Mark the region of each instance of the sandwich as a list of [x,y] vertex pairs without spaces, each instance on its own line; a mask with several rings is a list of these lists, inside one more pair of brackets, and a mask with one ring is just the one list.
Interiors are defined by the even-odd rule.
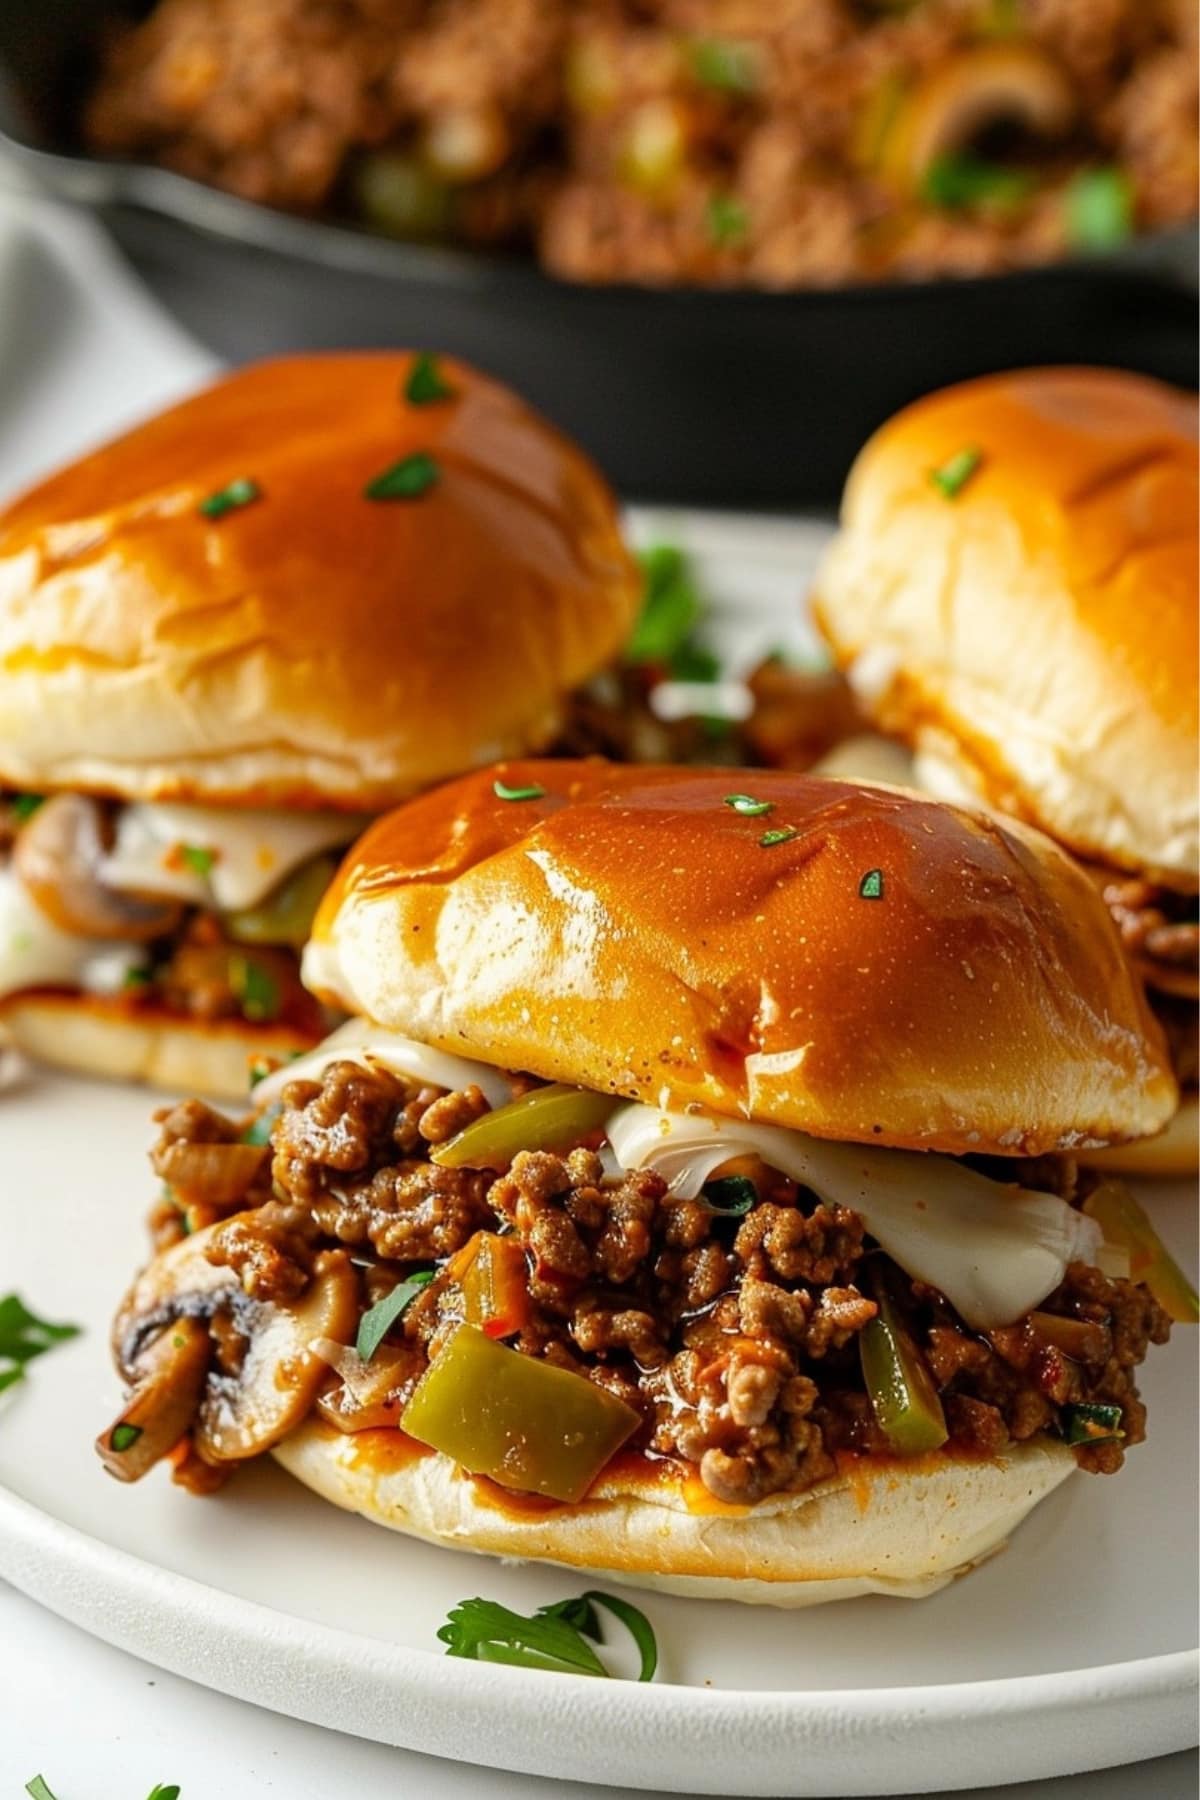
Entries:
[[1167,1036],[1185,1103],[1166,1132],[1110,1159],[1146,1173],[1181,1174],[1195,1169],[1197,1145],[1198,856],[1197,411],[1195,397],[1139,376],[1101,369],[1059,368],[990,376],[929,396],[892,418],[862,449],[846,485],[840,532],[817,575],[813,611],[868,718],[914,751],[916,782],[939,797],[981,802],[1041,827],[1083,861],[1106,901]]
[[587,458],[507,389],[454,361],[405,353],[297,357],[242,369],[42,482],[0,514],[0,1030],[32,1053],[68,1068],[230,1096],[246,1093],[248,1058],[290,1052],[319,1041],[332,1021],[299,982],[299,952],[337,859],[370,818],[420,789],[497,758],[548,746],[562,730],[572,691],[615,656],[637,613],[641,578],[621,539],[614,498]]
[[687,1593],[794,1606],[870,1592],[924,1596],[991,1554],[1032,1506],[1079,1468],[1110,1473],[1145,1432],[1135,1367],[1196,1299],[1119,1184],[1079,1176],[1072,1152],[1160,1129],[1177,1101],[1163,1042],[1099,894],[1068,857],[1040,834],[900,791],[770,771],[733,793],[728,772],[530,760],[462,778],[376,822],[346,860],[319,912],[303,966],[313,991],[352,1016],[321,1048],[265,1077],[250,1121],[189,1101],[160,1112],[158,1251],[117,1310],[113,1347],[130,1395],[96,1447],[112,1474],[133,1481],[166,1456],[183,1485],[206,1492],[246,1459],[268,1451],[317,1494],[391,1528],[451,1547],[563,1564]]

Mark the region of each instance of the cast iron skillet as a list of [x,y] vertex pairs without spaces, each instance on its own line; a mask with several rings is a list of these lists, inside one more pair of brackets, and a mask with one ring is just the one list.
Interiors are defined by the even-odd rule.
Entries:
[[1125,365],[1189,386],[1197,382],[1195,234],[1184,232],[1136,241],[1116,256],[998,277],[781,294],[575,287],[518,260],[398,243],[349,226],[294,217],[238,200],[158,168],[97,160],[80,153],[72,129],[91,41],[104,14],[128,9],[107,0],[0,0],[0,155],[16,162],[49,193],[93,207],[158,294],[199,337],[232,361],[295,348],[416,345],[452,351],[509,380],[587,445],[626,495],[736,506],[782,507],[833,501],[854,453],[872,429],[905,401],[947,382],[1006,367],[1065,361]]

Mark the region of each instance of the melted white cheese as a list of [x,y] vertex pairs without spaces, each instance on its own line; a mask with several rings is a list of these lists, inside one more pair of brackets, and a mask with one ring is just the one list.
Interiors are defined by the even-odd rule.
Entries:
[[607,1134],[622,1168],[655,1168],[680,1196],[694,1197],[716,1167],[748,1151],[824,1198],[858,1212],[870,1234],[907,1274],[940,1290],[967,1323],[981,1330],[1008,1324],[1026,1315],[1060,1284],[1071,1261],[1096,1264],[1103,1237],[1097,1223],[1055,1196],[992,1181],[948,1157],[820,1140],[777,1127],[756,1125],[700,1112],[676,1113],[630,1104],[610,1119]]
[[332,1063],[345,1060],[375,1066],[452,1091],[476,1084],[494,1109],[512,1100],[512,1087],[504,1073],[489,1065],[447,1053],[381,1028],[360,1017],[346,1022],[308,1054],[288,1062],[259,1082],[254,1091],[255,1103],[264,1108],[279,1099],[286,1084],[294,1079],[317,1080]]
[[[363,818],[331,812],[243,811],[176,804],[133,803],[118,812],[114,846],[101,865],[101,880],[114,889],[167,896],[229,912],[256,906],[290,873],[321,851],[346,845],[363,829]],[[201,853],[189,858],[185,850]]]
[[116,945],[63,932],[41,911],[9,865],[0,864],[0,996],[40,986],[82,989],[97,993],[120,992],[129,970],[145,962],[145,952],[137,945]]

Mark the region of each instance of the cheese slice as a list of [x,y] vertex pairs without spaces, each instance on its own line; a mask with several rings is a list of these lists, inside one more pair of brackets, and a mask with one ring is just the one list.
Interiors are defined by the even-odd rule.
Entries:
[[344,846],[360,833],[367,820],[342,813],[207,808],[173,803],[135,803],[123,807],[117,816],[115,842],[101,866],[101,880],[114,889],[166,896],[228,912],[256,906],[292,872],[319,852]]
[[145,964],[145,950],[140,946],[86,938],[64,932],[43,914],[9,865],[0,865],[0,996],[34,987],[64,987],[98,993],[119,993],[130,970]]

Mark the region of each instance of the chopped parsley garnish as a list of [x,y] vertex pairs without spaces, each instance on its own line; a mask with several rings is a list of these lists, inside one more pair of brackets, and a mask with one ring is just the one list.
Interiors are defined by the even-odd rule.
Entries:
[[25,823],[34,815],[44,802],[46,796],[33,793],[17,793],[12,799],[10,803],[12,814],[18,823]]
[[968,150],[943,154],[932,161],[922,180],[922,196],[928,204],[948,210],[956,210],[973,207],[1013,208],[1027,198],[1034,186],[1033,178],[1025,171],[989,162]]
[[759,70],[758,59],[754,45],[747,42],[717,37],[695,39],[690,48],[690,66],[694,78],[704,86],[729,94],[749,94],[758,86]]
[[156,1784],[149,1795],[147,1800],[179,1800],[181,1790],[179,1784]]
[[140,990],[152,985],[154,978],[153,970],[149,967],[144,965],[135,965],[126,969],[122,978],[122,989],[128,992]]
[[23,1379],[26,1365],[59,1344],[79,1335],[81,1327],[70,1324],[53,1324],[34,1315],[14,1292],[0,1300],[0,1392]]
[[760,847],[769,848],[790,841],[798,835],[796,828],[786,826],[771,829],[767,831],[760,837],[759,842]]
[[744,204],[733,196],[725,193],[714,193],[708,200],[705,211],[706,230],[710,239],[718,247],[727,247],[745,239],[749,226],[749,214]]
[[1064,195],[1067,234],[1070,241],[1076,248],[1091,251],[1109,251],[1124,243],[1132,233],[1134,218],[1134,198],[1131,184],[1125,172],[1115,168],[1103,167],[1081,170],[1069,184]]
[[410,404],[419,406],[432,404],[455,397],[457,392],[442,376],[436,356],[430,353],[420,353],[416,358],[409,373],[404,389],[404,397]]
[[26,1791],[32,1800],[56,1800],[55,1796],[42,1775],[38,1774],[26,1783]]
[[295,1049],[267,1056],[257,1056],[251,1060],[248,1079],[251,1092],[269,1075],[288,1063],[296,1060],[307,1053],[303,1050]]
[[179,861],[193,872],[202,877],[208,877],[217,859],[217,851],[207,846],[185,843],[180,843],[177,847]]
[[278,1017],[281,1006],[281,996],[278,982],[262,964],[240,953],[236,953],[230,956],[229,967],[230,986],[239,1003],[243,1016],[252,1022],[268,1022]]
[[610,1672],[591,1645],[603,1642],[596,1606],[603,1607],[628,1628],[640,1654],[639,1682],[651,1681],[657,1667],[657,1646],[654,1631],[645,1615],[630,1603],[593,1589],[582,1595],[539,1608],[531,1617],[519,1614],[495,1602],[476,1597],[457,1604],[437,1634],[451,1656],[609,1678]]
[[440,477],[440,467],[428,452],[418,451],[403,458],[371,480],[364,489],[365,498],[375,501],[408,500],[419,498],[435,486]]
[[397,1284],[387,1296],[368,1310],[360,1320],[356,1341],[356,1352],[364,1362],[369,1362],[389,1330],[401,1317],[418,1294],[433,1278],[434,1270],[417,1271]]
[[143,1428],[129,1423],[119,1423],[112,1430],[109,1441],[111,1448],[118,1453],[122,1453],[130,1449],[139,1440],[143,1433]]
[[538,784],[533,783],[525,785],[509,785],[498,778],[493,781],[493,792],[498,799],[509,802],[519,802],[535,800],[545,796],[546,790]]
[[758,799],[746,794],[732,794],[725,797],[724,804],[740,815],[755,817],[764,815],[774,809],[774,803]]
[[723,1217],[736,1218],[746,1216],[757,1202],[757,1190],[752,1181],[742,1176],[727,1176],[705,1182],[701,1192],[701,1199],[709,1212]]
[[958,451],[939,466],[929,470],[929,480],[948,499],[955,499],[979,468],[983,460],[983,452],[976,447],[968,446]]
[[261,497],[261,489],[253,480],[246,478],[237,478],[225,487],[209,495],[199,502],[197,510],[208,519],[218,519],[230,512],[244,507]]
[[884,892],[884,881],[882,869],[872,869],[864,874],[860,880],[858,892],[861,898],[869,900],[878,900],[883,898]]
[[1121,1440],[1125,1435],[1121,1428],[1122,1408],[1117,1404],[1079,1403],[1064,1407],[1062,1414],[1063,1437],[1066,1444],[1076,1446]]

